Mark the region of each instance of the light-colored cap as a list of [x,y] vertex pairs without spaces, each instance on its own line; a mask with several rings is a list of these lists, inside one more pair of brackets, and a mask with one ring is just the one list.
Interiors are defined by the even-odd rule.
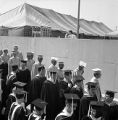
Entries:
[[27,55],[33,55],[35,53],[31,52],[27,52]]
[[59,64],[64,64],[64,62],[59,62]]
[[98,68],[91,69],[95,72],[99,72],[103,71],[99,68]]
[[82,61],[80,61],[79,64],[79,66],[87,67],[85,66],[88,64]]
[[55,57],[51,57],[51,60],[53,60],[57,61],[59,59]]

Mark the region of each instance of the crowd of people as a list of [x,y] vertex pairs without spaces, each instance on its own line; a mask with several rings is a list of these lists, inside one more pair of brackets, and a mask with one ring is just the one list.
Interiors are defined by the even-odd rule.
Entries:
[[84,84],[85,77],[83,76],[86,63],[81,60],[78,66],[75,70],[69,70],[71,69],[64,70],[64,61],[58,61],[58,59],[54,57],[51,57],[50,67],[46,68],[43,64],[43,55],[38,55],[37,57],[38,63],[35,63],[34,57],[34,53],[30,52],[27,52],[27,57],[26,61],[23,57],[22,52],[19,53],[18,46],[14,46],[13,50],[10,56],[7,49],[0,51],[0,116],[1,120],[118,120],[118,104],[114,101],[114,97],[117,92],[110,90],[106,90],[105,97],[102,96],[99,82],[102,74],[102,70],[98,68],[93,69],[93,75],[92,79]]

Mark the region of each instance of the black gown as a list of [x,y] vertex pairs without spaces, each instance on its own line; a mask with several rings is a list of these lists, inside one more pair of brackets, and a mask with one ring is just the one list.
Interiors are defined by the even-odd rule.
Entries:
[[8,97],[8,99],[6,101],[6,105],[5,114],[5,118],[8,118],[8,114],[11,106],[13,102],[16,102],[16,99],[14,94],[12,92]]
[[42,88],[41,95],[41,99],[47,102],[48,103],[46,107],[46,120],[54,120],[56,116],[59,112],[59,89],[57,84],[55,84],[52,82],[48,80],[46,80],[43,85]]
[[[23,107],[20,105],[15,104],[15,101],[11,106],[8,117],[10,119],[8,120],[26,120],[26,115],[25,117],[26,113]],[[13,115],[13,119],[12,118]],[[13,113],[14,113],[15,114],[13,114]]]
[[90,101],[97,101],[97,98],[95,97],[83,96],[80,101],[79,115],[79,120],[80,120],[85,116],[87,116],[89,108]]
[[38,116],[33,113],[32,112],[29,116],[28,120],[44,120],[42,118]]
[[16,74],[16,77],[18,81],[22,82],[27,84],[24,89],[27,91],[28,91],[29,85],[31,81],[31,74],[29,70],[27,69],[23,70],[19,70]]
[[[78,120],[76,117],[75,112],[72,116],[68,116],[63,114],[64,115],[59,115],[54,119],[57,120]],[[63,113],[63,112],[62,111],[62,113]]]
[[118,120],[118,104],[115,103],[111,105],[110,106],[106,104],[104,104],[104,110],[103,115],[104,113],[104,120]]
[[32,80],[30,84],[29,91],[30,102],[31,102],[36,99],[41,97],[41,92],[42,86],[44,82],[46,79],[46,77],[35,76]]

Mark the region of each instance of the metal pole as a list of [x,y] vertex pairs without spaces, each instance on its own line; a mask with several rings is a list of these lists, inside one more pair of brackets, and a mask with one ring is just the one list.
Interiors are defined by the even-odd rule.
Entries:
[[78,19],[77,28],[77,37],[79,40],[79,35],[80,23],[79,25],[80,17],[80,0],[78,0],[78,17],[77,21]]

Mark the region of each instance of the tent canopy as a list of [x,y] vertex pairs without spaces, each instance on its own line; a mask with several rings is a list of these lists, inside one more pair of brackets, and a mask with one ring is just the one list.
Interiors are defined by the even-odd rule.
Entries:
[[[40,7],[33,6],[26,3],[23,4],[5,13],[0,15],[0,26],[13,27],[29,26],[43,26],[50,27],[55,30],[67,31],[72,30],[74,32],[78,31],[77,30],[77,18],[72,17],[74,16],[62,14],[54,11],[50,9],[38,8]],[[80,19],[80,33],[82,33],[91,35],[98,35],[103,36],[107,33],[112,32],[112,30],[102,23],[101,22],[89,21],[82,19]]]

